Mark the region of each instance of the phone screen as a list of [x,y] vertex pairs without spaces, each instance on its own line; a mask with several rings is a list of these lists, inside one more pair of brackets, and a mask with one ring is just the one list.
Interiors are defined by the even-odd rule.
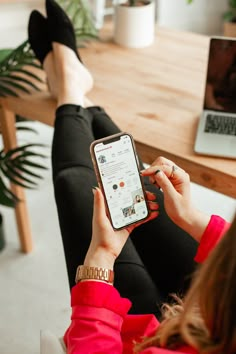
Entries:
[[113,135],[103,141],[96,141],[92,144],[93,148],[93,160],[94,158],[99,181],[104,193],[112,226],[116,229],[120,229],[138,221],[145,219],[149,213],[137,162],[133,139],[128,133],[122,133],[124,134]]

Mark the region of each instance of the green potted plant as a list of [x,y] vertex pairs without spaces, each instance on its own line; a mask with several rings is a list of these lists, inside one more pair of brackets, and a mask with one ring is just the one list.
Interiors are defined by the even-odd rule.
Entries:
[[[17,196],[13,194],[8,183],[12,183],[22,187],[31,189],[37,187],[37,180],[43,177],[36,171],[47,168],[37,161],[46,157],[38,149],[42,148],[41,144],[30,143],[22,145],[8,151],[0,150],[0,204],[9,207],[15,207],[16,203],[19,202]],[[31,68],[35,68],[38,70],[42,70],[40,63],[36,60],[33,52],[30,47],[28,40],[26,40],[15,49],[4,49],[0,50],[0,96],[17,96],[21,92],[30,94],[33,90],[40,90],[41,79]],[[97,31],[93,23],[90,9],[85,0],[60,0],[59,2],[63,7],[71,19],[74,25],[78,46],[82,44],[85,40],[97,38]],[[4,248],[5,242],[3,227],[2,216],[0,212],[0,250]],[[21,126],[20,130],[33,130],[33,129]]]
[[[28,40],[26,40],[15,49],[4,49],[0,51],[0,96],[12,95],[17,96],[19,92],[29,93],[33,90],[39,90],[40,88],[37,84],[41,84],[41,79],[29,69],[33,67],[40,70],[42,68],[39,62],[35,60],[35,56],[30,47]],[[64,8],[74,25],[78,46],[83,45],[86,40],[97,38],[97,31],[93,23],[91,12],[90,8],[85,0],[59,0],[58,3]]]
[[224,25],[223,32],[224,36],[235,37],[236,37],[236,0],[229,0],[228,3],[228,10],[225,12],[224,17]]
[[[14,208],[19,201],[18,197],[11,191],[9,184],[12,183],[28,189],[35,189],[38,185],[38,180],[43,178],[41,174],[37,171],[48,169],[39,160],[45,159],[46,157],[40,150],[45,147],[43,144],[30,143],[21,145],[17,148],[6,151],[3,148],[0,152],[0,205],[8,207]],[[5,244],[4,226],[3,217],[0,209],[0,251],[4,248]],[[21,125],[20,130],[34,130],[32,129]]]
[[[36,160],[46,158],[43,154],[34,149],[41,149],[42,145],[32,143],[22,145],[14,149],[8,151],[0,150],[0,205],[14,208],[19,199],[12,193],[8,182],[27,188],[33,188],[37,187],[37,180],[42,178],[42,176],[36,172],[38,170],[47,168]],[[33,62],[34,58],[26,42],[25,42],[15,49],[6,49],[0,50],[0,96],[12,95],[17,96],[18,91],[28,92],[32,88],[37,89],[37,86],[29,80],[33,78],[37,81],[41,80],[22,65],[23,63],[29,67],[31,65],[38,67],[40,66],[38,64]],[[5,244],[4,227],[3,217],[0,211],[0,251],[4,248]],[[19,125],[18,131],[23,130],[36,132],[25,123],[25,126]],[[18,117],[18,121],[23,120]]]
[[154,39],[155,25],[155,2],[151,0],[129,0],[124,3],[119,3],[115,5],[114,18],[114,41],[118,44],[126,47],[135,48],[139,48],[148,46],[152,44]]

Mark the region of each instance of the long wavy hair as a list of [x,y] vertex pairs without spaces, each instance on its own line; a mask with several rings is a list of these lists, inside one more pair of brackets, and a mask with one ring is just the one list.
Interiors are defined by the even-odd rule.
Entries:
[[176,301],[174,305],[163,304],[163,320],[156,332],[152,337],[146,338],[140,343],[136,343],[135,348],[135,352],[137,353],[151,346],[162,347],[170,349],[176,349],[184,344],[193,347],[200,353],[236,354],[236,213],[231,227],[206,260],[198,269],[195,274],[188,292],[183,300],[175,297]]

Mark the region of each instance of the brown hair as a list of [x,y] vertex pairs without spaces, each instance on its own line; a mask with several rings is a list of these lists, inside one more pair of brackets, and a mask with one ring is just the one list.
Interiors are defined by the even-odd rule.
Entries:
[[206,261],[199,268],[193,277],[192,284],[184,300],[183,301],[176,297],[176,303],[173,305],[164,304],[163,320],[154,336],[149,338],[145,338],[142,343],[135,344],[135,351],[139,352],[150,346],[164,347],[170,349],[175,349],[183,345],[188,345],[193,347],[200,353],[204,353],[231,354],[236,353],[236,214],[230,228],[227,233],[211,253]]

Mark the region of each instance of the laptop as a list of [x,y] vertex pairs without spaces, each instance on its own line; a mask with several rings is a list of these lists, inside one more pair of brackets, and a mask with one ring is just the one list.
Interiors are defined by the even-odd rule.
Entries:
[[199,154],[222,157],[229,158],[236,158],[236,38],[218,37],[210,37],[207,68],[206,72],[205,89],[203,108],[199,121],[195,143],[194,147],[194,151]]

